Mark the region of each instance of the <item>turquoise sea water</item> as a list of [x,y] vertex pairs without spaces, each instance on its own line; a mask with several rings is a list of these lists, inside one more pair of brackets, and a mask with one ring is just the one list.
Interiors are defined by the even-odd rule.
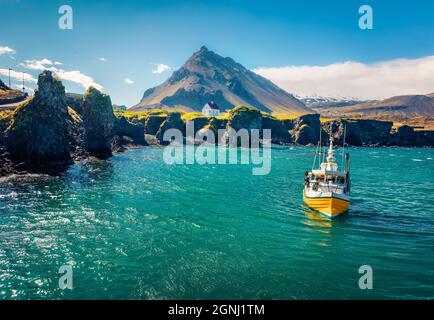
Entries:
[[[162,148],[147,147],[117,155],[108,161],[77,164],[58,177],[30,176],[0,181],[0,299],[101,299],[257,299],[359,299],[434,298],[434,149],[360,148],[350,150],[352,158],[352,203],[349,213],[331,221],[305,207],[302,202],[303,174],[311,168],[313,148],[281,148],[272,150],[272,170],[268,176],[253,176],[250,165],[185,165],[169,166],[162,161]],[[359,268],[363,265],[370,265],[374,271],[373,290],[359,290]],[[59,267],[66,264],[73,266],[73,290],[59,290]]]

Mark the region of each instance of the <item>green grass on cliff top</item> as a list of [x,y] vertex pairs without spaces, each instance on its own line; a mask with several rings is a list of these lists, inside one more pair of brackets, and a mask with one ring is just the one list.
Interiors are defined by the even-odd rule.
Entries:
[[[182,120],[186,121],[195,119],[200,118],[213,118],[204,115],[200,112],[196,111],[192,112],[187,112],[180,110],[151,109],[150,110],[140,111],[115,111],[115,115],[119,116],[123,116],[128,119],[132,119],[145,120],[149,116],[156,116],[167,117],[169,113],[178,112],[182,114]],[[228,120],[230,116],[239,112],[253,110],[260,112],[258,109],[248,106],[240,105],[232,109],[215,117],[216,119],[221,120]],[[287,120],[293,120],[303,115],[304,114],[272,114],[264,112],[261,112],[262,116],[282,121]],[[321,118],[321,121],[325,122],[333,119],[330,118]]]

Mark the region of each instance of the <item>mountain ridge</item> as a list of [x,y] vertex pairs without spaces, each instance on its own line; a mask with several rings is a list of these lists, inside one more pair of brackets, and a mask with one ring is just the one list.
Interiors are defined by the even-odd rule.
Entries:
[[175,71],[165,82],[158,86],[146,90],[140,102],[129,110],[137,111],[156,108],[171,109],[180,109],[190,111],[200,111],[205,104],[210,101],[215,101],[221,109],[228,110],[239,104],[255,107],[262,111],[277,113],[288,113],[299,114],[316,113],[292,95],[277,86],[269,80],[249,70],[229,57],[223,57],[217,54],[203,46],[200,50],[194,53],[181,68]]
[[320,113],[327,115],[333,115],[338,113],[342,115],[347,115],[356,114],[370,116],[378,114],[382,115],[399,116],[412,116],[417,115],[430,116],[434,115],[434,94],[428,94],[426,95],[401,95],[377,101],[358,104],[336,108],[326,108],[320,109]]

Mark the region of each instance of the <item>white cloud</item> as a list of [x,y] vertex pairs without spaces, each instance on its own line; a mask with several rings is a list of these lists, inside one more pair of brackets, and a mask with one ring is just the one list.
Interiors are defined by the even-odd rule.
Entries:
[[322,66],[293,66],[270,68],[257,68],[253,71],[272,81],[279,86],[291,93],[303,96],[317,95],[331,97],[348,96],[363,99],[380,99],[398,95],[413,94],[426,94],[434,91],[434,56],[428,56],[417,59],[399,59],[367,64],[350,61]]
[[172,70],[171,69],[171,67],[167,66],[169,65],[161,64],[155,64],[155,68],[152,71],[153,74],[160,74],[164,72]]
[[12,55],[16,53],[15,50],[9,47],[5,46],[0,46],[0,55],[7,54]]
[[62,63],[58,62],[53,63],[51,60],[44,58],[45,59],[37,60],[25,60],[25,62],[20,64],[22,67],[33,70],[37,70],[41,71],[46,70],[56,71],[57,70],[55,67],[51,67],[55,64],[60,64]]
[[107,59],[103,57],[102,57],[98,59],[99,61],[103,62],[107,62]]
[[130,85],[134,84],[134,81],[128,78],[127,78],[124,80],[126,84]]
[[[29,92],[33,94],[34,93],[34,89],[30,87],[26,86],[24,86],[24,89],[28,92]],[[22,90],[22,84],[13,84],[12,86],[18,90]]]
[[94,81],[94,79],[87,75],[82,73],[79,71],[70,71],[58,70],[54,72],[60,79],[73,82],[81,86],[86,89],[90,87],[91,86],[101,91],[103,87]]
[[49,70],[55,73],[59,78],[63,80],[70,81],[79,85],[86,89],[92,86],[99,90],[103,90],[103,87],[94,81],[94,79],[89,76],[78,71],[68,71],[54,67],[63,64],[57,61],[55,62],[49,59],[44,58],[40,60],[27,60],[19,65],[23,67],[32,70],[39,70],[37,71]]
[[[24,75],[24,81],[27,82],[36,83],[37,81],[32,75],[27,73],[17,72],[13,70],[11,70],[10,73],[11,79],[22,81]],[[1,75],[7,78],[9,77],[9,70],[7,69],[1,69],[0,67],[0,75]]]

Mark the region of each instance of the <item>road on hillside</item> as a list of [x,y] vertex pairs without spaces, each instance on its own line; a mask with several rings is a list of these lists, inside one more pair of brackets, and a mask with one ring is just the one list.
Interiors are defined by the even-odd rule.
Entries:
[[0,105],[0,110],[16,109],[19,105],[23,104],[26,101],[23,101],[19,102],[10,104],[6,104]]

